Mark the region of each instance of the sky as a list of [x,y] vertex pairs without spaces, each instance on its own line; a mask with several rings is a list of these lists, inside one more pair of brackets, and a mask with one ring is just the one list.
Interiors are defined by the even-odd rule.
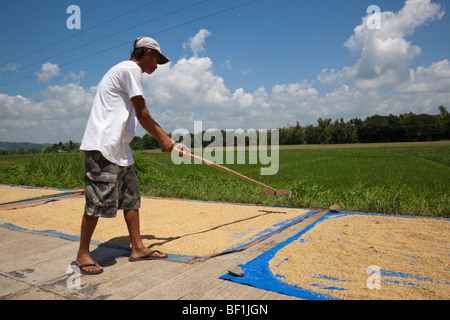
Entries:
[[[147,35],[157,40],[170,62],[161,66],[151,75],[144,75],[143,87],[148,110],[167,133],[179,128],[194,131],[194,121],[202,121],[202,129],[271,129],[299,123],[303,126],[317,123],[318,118],[345,119],[364,118],[376,114],[385,115],[411,112],[437,114],[441,105],[450,110],[450,21],[446,0],[320,0],[312,1],[290,0],[132,0],[128,1],[108,0],[48,0],[42,1],[24,0],[19,4],[8,1],[0,2],[0,141],[15,142],[54,143],[72,141],[81,142],[97,86],[105,73],[114,65],[129,58],[135,38]],[[142,136],[146,133],[138,124],[137,135]],[[71,5],[79,6],[79,13],[68,9]],[[379,13],[367,9],[373,5],[379,8]]]

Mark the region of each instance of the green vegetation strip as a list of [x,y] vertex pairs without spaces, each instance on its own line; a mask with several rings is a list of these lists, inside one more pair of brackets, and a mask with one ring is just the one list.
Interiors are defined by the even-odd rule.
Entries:
[[[339,204],[344,211],[442,217],[450,218],[450,142],[421,143],[337,145],[329,146],[283,146],[280,151],[280,167],[278,173],[272,176],[260,176],[259,169],[265,166],[258,164],[227,164],[223,165],[277,189],[289,189],[293,191],[292,199],[263,196],[260,187],[205,165],[197,164],[186,164],[174,165],[169,154],[154,152],[135,152],[135,162],[143,195],[266,205],[324,209],[333,204]],[[0,156],[0,183],[7,184],[73,189],[83,187],[83,155],[77,152],[73,153],[20,156]]]

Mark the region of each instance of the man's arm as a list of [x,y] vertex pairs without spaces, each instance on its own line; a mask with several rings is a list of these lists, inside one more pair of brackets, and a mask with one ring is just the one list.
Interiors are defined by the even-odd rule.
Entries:
[[146,106],[144,96],[136,96],[130,99],[135,109],[137,118],[139,122],[145,130],[157,140],[163,152],[171,152],[173,148],[172,140],[164,131],[153,119],[150,114]]

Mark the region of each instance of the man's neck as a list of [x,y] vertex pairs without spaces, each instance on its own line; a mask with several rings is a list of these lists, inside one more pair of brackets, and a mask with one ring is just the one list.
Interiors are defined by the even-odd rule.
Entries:
[[129,59],[131,60],[129,61],[132,61],[136,63],[141,69],[142,73],[144,72],[139,62],[140,61],[138,61],[133,57]]

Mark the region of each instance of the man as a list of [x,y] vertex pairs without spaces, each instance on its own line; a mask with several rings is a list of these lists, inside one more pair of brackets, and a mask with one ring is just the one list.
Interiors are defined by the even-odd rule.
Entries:
[[135,40],[132,54],[130,60],[121,62],[110,69],[101,81],[94,99],[91,112],[80,148],[85,154],[84,166],[85,196],[85,209],[81,225],[80,244],[75,263],[83,274],[98,274],[103,272],[103,268],[91,258],[89,250],[90,241],[98,221],[99,217],[115,217],[118,209],[123,209],[130,237],[131,247],[130,261],[136,261],[154,259],[162,259],[168,256],[164,253],[145,247],[141,239],[139,221],[140,194],[132,152],[129,145],[135,134],[136,126],[136,118],[145,130],[157,139],[163,152],[179,152],[183,150],[189,150],[186,146],[174,142],[152,118],[146,106],[142,86],[142,76],[144,72],[150,74],[156,70],[158,64],[164,64],[169,61],[161,52],[160,46],[154,39],[147,37],[140,37]]

